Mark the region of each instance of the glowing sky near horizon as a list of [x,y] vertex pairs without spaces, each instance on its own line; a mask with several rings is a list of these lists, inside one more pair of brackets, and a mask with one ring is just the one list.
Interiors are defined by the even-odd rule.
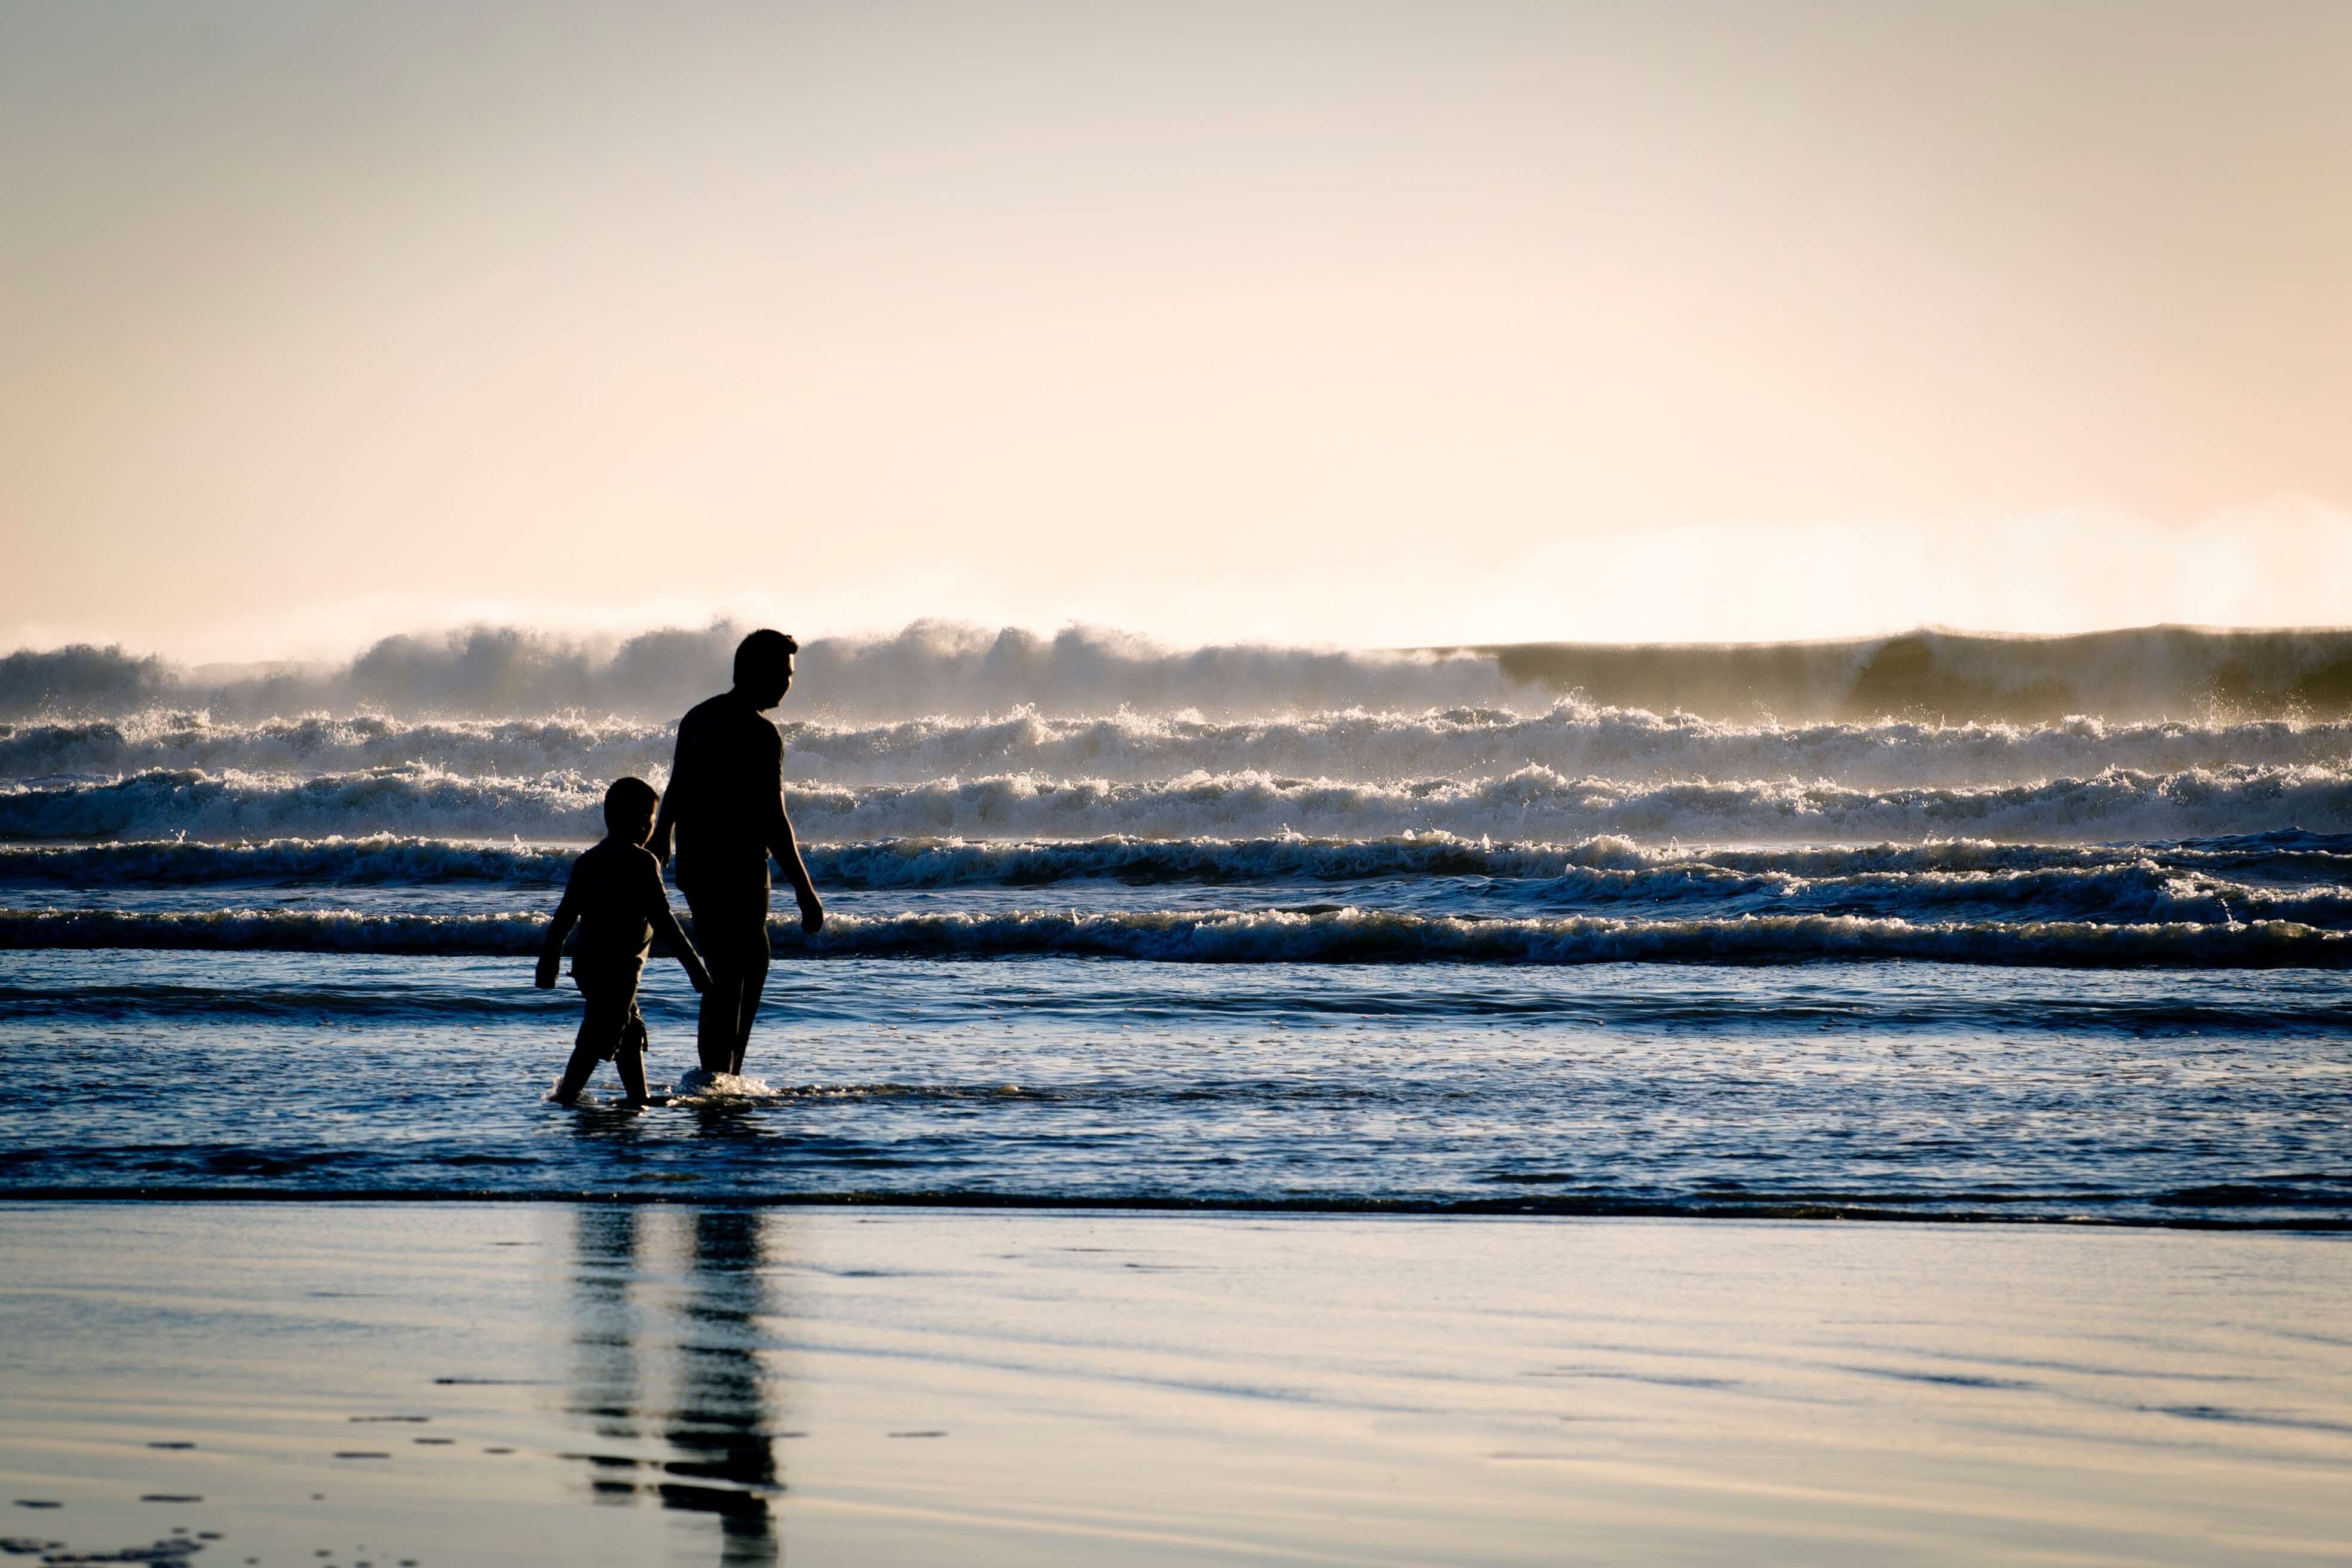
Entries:
[[1236,637],[1354,643],[1822,637],[1921,624],[2052,631],[2153,621],[2352,623],[2352,8],[2337,4],[1227,5],[1223,5],[0,4],[0,642],[100,638],[197,658],[339,652],[373,634],[483,618],[604,627],[749,614],[814,633],[887,628],[919,615],[1049,626],[1076,618],[1188,642]]

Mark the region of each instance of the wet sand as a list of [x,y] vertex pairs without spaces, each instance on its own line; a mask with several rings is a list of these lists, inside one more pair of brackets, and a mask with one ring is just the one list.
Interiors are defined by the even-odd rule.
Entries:
[[147,1561],[197,1563],[2352,1563],[2352,1241],[2322,1237],[2032,1227],[1174,1215],[591,1205],[16,1204],[0,1207],[0,1538],[27,1561],[145,1548]]

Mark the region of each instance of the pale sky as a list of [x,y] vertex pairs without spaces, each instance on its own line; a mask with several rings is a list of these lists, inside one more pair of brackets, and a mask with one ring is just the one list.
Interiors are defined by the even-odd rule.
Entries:
[[2160,621],[2352,623],[2352,5],[2094,4],[986,5],[0,4],[0,647],[93,637],[194,658],[337,653],[375,634],[486,617],[610,628],[749,613],[810,634],[888,628],[919,615],[1047,627],[1079,619],[1191,642],[1237,637],[1348,643],[1820,637],[1922,624],[2049,631]]

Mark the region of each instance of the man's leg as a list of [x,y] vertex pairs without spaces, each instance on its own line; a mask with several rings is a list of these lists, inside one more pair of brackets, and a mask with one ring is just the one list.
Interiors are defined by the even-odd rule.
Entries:
[[769,962],[766,920],[767,889],[763,887],[716,890],[698,887],[684,889],[694,921],[693,939],[711,974],[698,1010],[697,1044],[700,1066],[708,1074],[740,1073],[762,992]]
[[[731,967],[723,967],[706,949],[706,961],[710,970],[710,979],[700,999],[697,1039],[698,1064],[704,1072],[714,1075],[729,1072],[740,985]],[[698,939],[703,933],[698,921]]]
[[731,1050],[730,1071],[739,1076],[742,1071],[748,1043],[762,996],[769,966],[769,956],[762,929],[758,951],[751,964],[747,964],[740,975],[739,985],[738,1021]]
[[[740,1074],[749,1040],[763,993],[769,961],[762,931],[756,935],[739,930],[712,945],[727,954],[723,963],[706,949],[706,961],[712,977],[701,998],[698,1026],[698,1052],[706,1071]],[[698,921],[696,934],[698,943],[710,926]]]

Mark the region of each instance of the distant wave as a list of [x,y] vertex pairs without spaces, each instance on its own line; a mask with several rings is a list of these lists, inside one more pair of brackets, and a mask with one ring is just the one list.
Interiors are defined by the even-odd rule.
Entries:
[[0,882],[42,882],[89,887],[146,887],[292,881],[344,884],[483,882],[541,886],[563,880],[578,850],[574,848],[387,835],[357,837],[282,838],[232,844],[172,839],[69,845],[0,844]]
[[[1491,774],[1536,764],[1567,774],[1648,782],[1679,779],[1825,779],[1857,787],[2004,784],[2096,773],[2112,766],[2158,773],[2240,764],[2287,767],[2352,763],[2352,722],[2111,723],[2079,718],[2042,725],[1874,723],[1737,724],[1563,701],[1530,717],[1495,708],[1457,708],[1407,713],[1354,710],[1223,722],[1134,712],[1058,720],[1030,711],[983,719],[936,718],[871,726],[787,721],[790,773],[797,780],[850,785],[1021,773],[1134,783],[1185,774],[1256,773],[1381,782]],[[485,777],[666,775],[674,733],[668,722],[555,716],[502,721],[400,721],[382,716],[271,718],[247,723],[160,709],[110,720],[0,726],[0,778],[34,779],[163,772],[347,773],[390,767]]]
[[22,838],[90,838],[179,833],[215,837],[394,834],[502,837],[519,834],[587,841],[600,836],[603,783],[576,774],[553,774],[536,779],[477,778],[425,769],[390,768],[304,778],[192,770],[150,772],[108,784],[0,787],[0,837]]
[[[1570,842],[1603,836],[1714,842],[1873,842],[1966,837],[2022,841],[2164,840],[2293,827],[2328,833],[2352,832],[2352,767],[2232,764],[2159,773],[2121,769],[2016,786],[1866,788],[1787,781],[1636,783],[1528,766],[1496,776],[1366,784],[1249,772],[1189,774],[1139,784],[1018,773],[896,784],[800,787],[792,793],[794,821],[805,837],[838,841],[927,837],[1085,839],[1114,835],[1170,838],[1276,837],[1293,830],[1330,837],[1373,838],[1432,831],[1520,842]],[[184,834],[202,838],[399,835],[590,840],[600,834],[602,780],[570,772],[530,778],[479,778],[412,767],[301,778],[194,770],[152,772],[109,783],[0,787],[0,837],[79,839]]]
[[[812,868],[826,884],[862,888],[1019,887],[1097,878],[1142,883],[1308,882],[1401,877],[1555,878],[1582,869],[1638,870],[1699,863],[1737,871],[1806,879],[2094,870],[2149,861],[2169,869],[2200,873],[2281,872],[2295,878],[2352,878],[2352,837],[2289,829],[2162,843],[2036,844],[1968,838],[1827,846],[1644,846],[1610,835],[1561,844],[1495,842],[1437,832],[1356,840],[1288,834],[1257,839],[1108,837],[1079,840],[989,840],[926,837],[803,845]],[[378,835],[362,837],[283,838],[229,843],[170,838],[89,844],[0,844],[0,879],[149,886],[300,879],[362,883],[477,881],[542,885],[567,874],[576,847]]]
[[[1003,712],[1027,704],[1057,712],[1099,713],[1131,709],[1232,716],[1366,707],[1408,710],[1506,702],[1532,689],[1487,655],[1471,652],[1365,651],[1245,644],[1176,648],[1113,630],[1073,627],[1050,636],[921,620],[891,636],[805,639],[794,712],[886,720],[927,714]],[[728,683],[733,647],[746,628],[722,622],[701,629],[658,629],[624,639],[583,639],[513,626],[476,626],[448,635],[388,637],[344,666],[193,671],[110,647],[20,651],[0,658],[0,718],[120,715],[156,707],[206,709],[239,718],[364,710],[411,715],[509,717],[568,710],[670,720]]]
[[[1211,721],[1359,709],[1394,711],[1483,706],[1538,711],[1571,690],[1601,706],[1801,721],[1898,715],[2038,722],[2083,712],[2118,721],[2209,714],[2341,716],[2352,711],[2352,631],[2233,631],[2160,626],[2060,637],[2003,637],[1933,630],[1847,641],[1708,646],[1531,644],[1380,652],[1243,644],[1177,648],[1106,629],[1073,627],[1051,636],[925,621],[887,637],[814,638],[804,644],[795,714],[869,722],[935,715],[1003,713],[1026,706],[1052,715],[1196,712]],[[243,719],[323,710],[508,718],[567,710],[668,720],[726,683],[731,648],[744,628],[725,623],[599,640],[502,626],[383,638],[345,665],[194,671],[116,647],[26,648],[0,658],[0,718],[122,715],[157,707],[204,709]]]
[[[1961,913],[2006,919],[2215,923],[2283,918],[2323,927],[2352,926],[2352,837],[2288,833],[2170,846],[2005,846],[1977,839],[1910,846],[1716,849],[1642,847],[1621,837],[1562,845],[1496,845],[1438,834],[1355,841],[1287,837],[1255,840],[1104,838],[1066,844],[918,838],[807,847],[806,857],[820,885],[834,891],[1037,887],[1097,880],[1153,885],[1307,887],[1399,879],[1452,882],[1443,894],[1480,909],[1567,911],[1641,906],[1709,906],[1714,912],[1822,912],[1915,918]],[[338,886],[467,882],[543,889],[564,879],[575,852],[560,847],[383,837],[350,839],[283,839],[233,846],[168,840],[102,845],[0,846],[0,882],[112,888],[304,882]]]
[[[2352,966],[2352,935],[2279,920],[2224,925],[1935,921],[1811,915],[1706,919],[1465,919],[1349,908],[1325,911],[1190,911],[956,913],[835,918],[813,940],[780,921],[772,927],[781,956],[969,958],[1051,955],[1181,963],[1462,963],[1551,964],[1625,962],[1776,963],[1816,960],[1920,960],[1977,964],[2223,968]],[[123,948],[521,956],[536,952],[545,921],[531,915],[382,915],[341,911],[224,910],[199,914],[0,910],[0,948]]]
[[157,709],[114,718],[0,726],[0,776],[23,780],[194,770],[281,773],[353,772],[377,768],[419,768],[491,778],[580,770],[604,778],[662,772],[671,760],[674,730],[645,721],[562,717],[504,721],[406,721],[372,713],[337,717],[319,714],[236,722],[200,712]]
[[[2008,876],[2101,871],[2151,863],[2174,875],[2276,873],[2296,880],[2352,877],[2352,837],[2288,830],[2156,846],[2003,844],[1981,838],[1832,846],[1717,847],[1643,844],[1619,835],[1598,836],[1567,843],[1500,843],[1435,832],[1349,840],[1293,834],[1252,839],[1110,837],[1087,840],[1035,842],[920,837],[814,846],[810,865],[827,884],[861,888],[1021,887],[1090,879],[1183,884],[1310,883],[1402,877],[1552,879],[1585,873],[1644,874],[1705,869],[1769,879],[1819,880],[1947,875]],[[15,863],[0,849],[0,876]],[[24,855],[79,852],[26,849]]]

